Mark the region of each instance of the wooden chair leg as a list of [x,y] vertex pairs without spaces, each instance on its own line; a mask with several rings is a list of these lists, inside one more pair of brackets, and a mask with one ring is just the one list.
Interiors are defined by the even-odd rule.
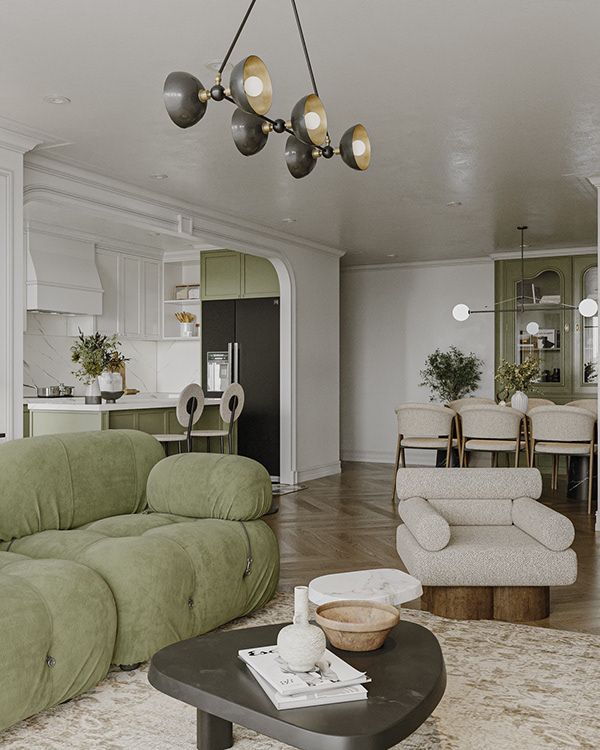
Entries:
[[553,454],[552,469],[552,489],[557,491],[558,473],[558,456]]
[[588,510],[588,514],[592,514],[592,495],[593,485],[594,463],[595,458],[594,449],[594,442],[592,441],[590,445],[590,453],[588,471],[588,501],[587,506]]
[[529,467],[532,468],[535,466],[535,442],[532,438],[530,445],[529,454]]
[[517,468],[519,467],[520,453],[520,438],[519,438],[516,445],[515,452],[515,467]]
[[399,467],[401,450],[401,436],[398,434],[393,476],[392,495],[391,501],[393,505],[395,503],[396,495],[396,479]]
[[449,468],[451,464],[452,448],[452,438],[453,440],[452,429],[449,434],[446,455],[445,468]]
[[497,468],[498,466],[498,453],[496,452],[492,452],[492,457],[491,464],[492,468]]

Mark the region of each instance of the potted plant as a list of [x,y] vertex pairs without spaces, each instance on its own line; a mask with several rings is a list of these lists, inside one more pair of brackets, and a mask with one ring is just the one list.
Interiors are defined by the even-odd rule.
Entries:
[[119,371],[126,359],[116,348],[121,344],[117,339],[117,335],[109,336],[103,335],[97,332],[91,335],[85,335],[79,329],[79,336],[71,348],[71,360],[79,366],[72,374],[89,387],[84,400],[88,404],[101,404],[101,391],[113,393],[122,390],[122,378]]
[[456,346],[451,346],[448,351],[443,352],[438,348],[427,357],[424,369],[420,371],[422,381],[420,385],[428,387],[431,392],[430,401],[438,400],[444,404],[465,397],[477,390],[481,379],[483,361],[473,353],[467,354],[461,352]]
[[540,377],[540,363],[534,358],[528,358],[519,364],[502,360],[496,371],[495,379],[500,385],[501,389],[498,394],[499,399],[504,400],[511,396],[511,406],[526,414],[528,406],[528,397],[524,391],[536,393],[540,391],[531,384]]

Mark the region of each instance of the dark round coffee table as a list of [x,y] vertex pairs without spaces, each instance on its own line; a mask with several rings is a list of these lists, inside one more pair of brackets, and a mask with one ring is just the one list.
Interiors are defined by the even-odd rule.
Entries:
[[357,669],[366,671],[373,681],[367,685],[369,697],[364,701],[278,711],[274,706],[237,655],[240,649],[273,645],[283,624],[212,633],[168,646],[153,656],[149,671],[149,681],[158,690],[197,708],[197,747],[201,750],[223,750],[232,746],[232,723],[238,724],[303,750],[386,750],[411,734],[427,719],[442,698],[446,684],[445,664],[438,641],[428,629],[402,620],[393,630],[379,651],[358,653],[332,650]]

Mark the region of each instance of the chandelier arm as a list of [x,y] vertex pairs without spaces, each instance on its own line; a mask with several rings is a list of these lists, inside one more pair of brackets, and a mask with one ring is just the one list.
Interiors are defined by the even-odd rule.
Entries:
[[235,35],[225,56],[221,64],[218,72],[220,77],[231,55],[241,33],[251,13],[256,2],[256,0],[251,0],[250,4]]
[[304,54],[312,85],[314,94],[319,96],[316,82],[306,43],[304,34],[298,12],[295,0],[291,0],[292,6]]

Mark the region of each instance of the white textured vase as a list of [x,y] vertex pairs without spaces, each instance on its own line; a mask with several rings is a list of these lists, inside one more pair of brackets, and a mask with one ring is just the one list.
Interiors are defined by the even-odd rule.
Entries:
[[102,399],[101,398],[101,394],[98,379],[94,378],[92,382],[88,384],[86,391],[85,398],[85,404],[100,404]]
[[295,608],[293,624],[285,627],[279,632],[277,643],[280,657],[287,663],[291,670],[298,672],[306,672],[311,671],[322,657],[326,649],[326,638],[324,633],[319,627],[309,624],[308,617],[308,587],[298,585],[295,589]]
[[98,384],[101,392],[108,392],[112,393],[121,391],[123,388],[123,382],[122,375],[118,372],[114,372],[104,371],[98,378]]
[[524,413],[526,413],[528,408],[528,396],[524,392],[520,391],[516,391],[511,398],[511,406],[515,409]]

